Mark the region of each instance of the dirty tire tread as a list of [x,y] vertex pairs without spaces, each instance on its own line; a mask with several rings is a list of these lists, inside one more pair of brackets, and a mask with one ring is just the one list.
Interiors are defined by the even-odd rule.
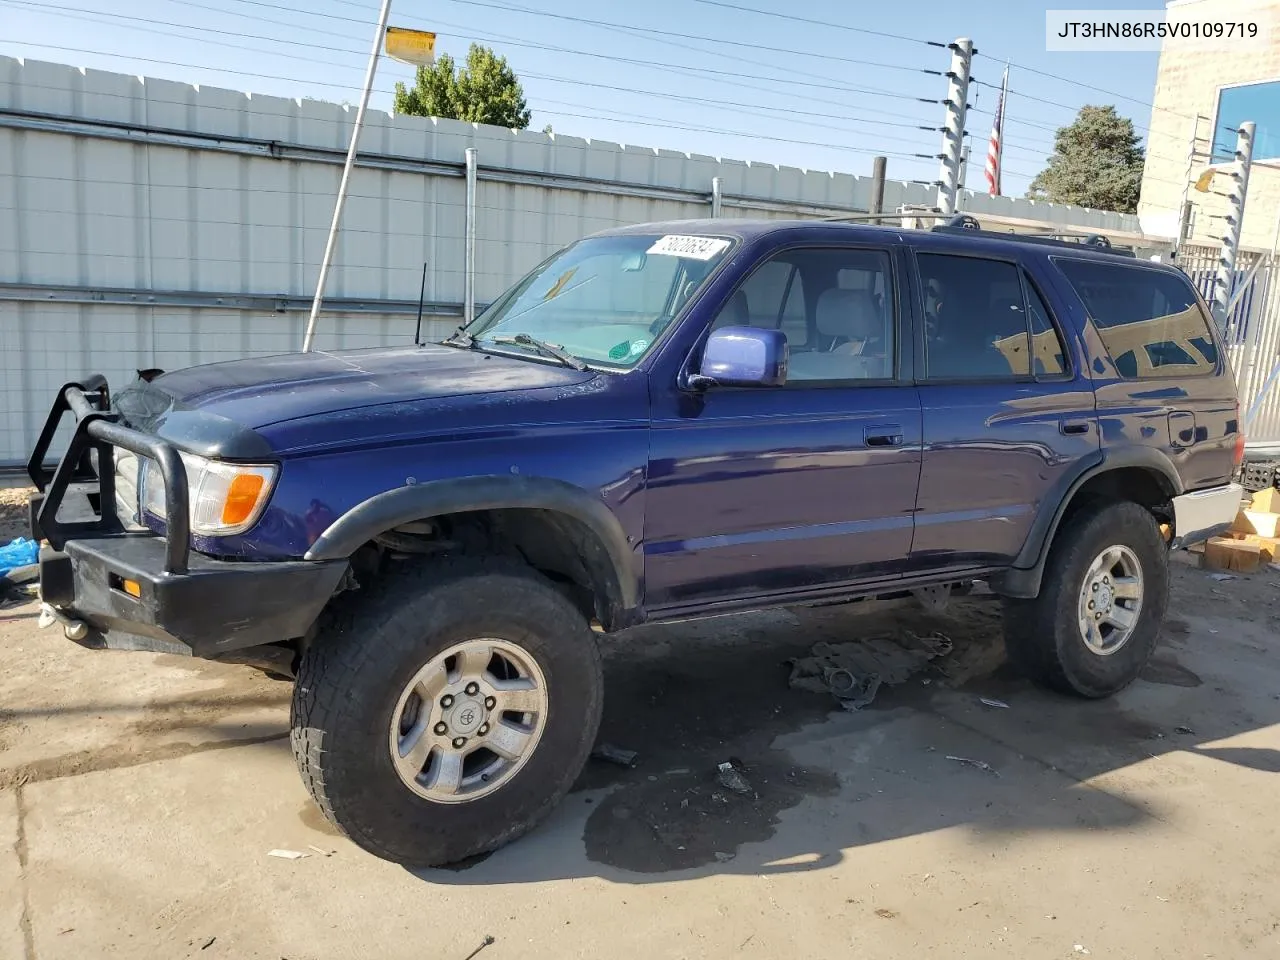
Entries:
[[[1003,609],[1005,644],[1009,661],[1022,675],[1061,692],[1092,699],[1108,697],[1134,682],[1154,651],[1167,606],[1169,570],[1166,546],[1155,517],[1141,505],[1126,501],[1097,504],[1081,509],[1054,539],[1046,564],[1039,596],[1033,599],[1004,599]],[[1137,628],[1122,649],[1106,657],[1090,652],[1080,635],[1076,615],[1078,593],[1088,566],[1101,550],[1114,543],[1131,547],[1141,562],[1144,582],[1142,605]]]
[[[593,745],[602,710],[603,686],[601,661],[596,639],[579,611],[546,578],[519,562],[502,558],[440,560],[396,571],[370,587],[336,599],[323,616],[317,637],[301,659],[291,707],[291,746],[302,781],[325,817],[348,837],[376,856],[412,867],[438,866],[493,851],[519,837],[543,819],[571,788]],[[394,840],[367,815],[368,786],[341,761],[351,759],[351,745],[335,746],[361,707],[360,696],[377,658],[402,654],[416,642],[427,643],[397,624],[406,604],[430,607],[439,600],[458,590],[464,583],[467,592],[498,590],[505,597],[519,595],[557,623],[553,643],[563,646],[582,688],[568,709],[581,720],[577,741],[553,772],[555,782],[534,805],[501,829],[470,837],[445,830],[432,831],[415,820],[412,832],[402,827]],[[531,769],[543,754],[558,710],[565,711],[564,696],[553,693],[546,732],[525,767],[505,787],[478,801],[454,805],[431,804],[436,814],[449,815],[442,807],[470,807],[509,797],[514,790],[529,793]],[[376,727],[373,751],[386,758],[386,727]],[[411,804],[427,804],[396,779],[393,787]],[[424,644],[414,671],[437,651]],[[401,693],[399,686],[380,692],[394,699]]]

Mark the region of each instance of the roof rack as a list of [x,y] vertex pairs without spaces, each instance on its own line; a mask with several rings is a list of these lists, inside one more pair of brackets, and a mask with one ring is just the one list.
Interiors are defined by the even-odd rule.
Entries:
[[[1137,254],[1131,249],[1114,247],[1109,239],[1104,235],[1079,231],[1060,230],[1045,234],[1020,234],[1009,232],[985,230],[973,215],[961,213],[950,216],[944,223],[930,227],[930,232],[953,234],[974,234],[999,239],[1058,246],[1077,250],[1083,246],[1095,251],[1133,258]],[[894,213],[836,215],[824,218],[826,222],[844,222],[855,223],[871,221],[886,221],[924,219],[941,216],[940,212],[935,209]]]
[[[1017,234],[984,230],[973,216],[966,214],[955,214],[944,223],[931,227],[931,232],[954,234],[968,234],[973,233],[994,238],[1078,249],[1083,246],[1095,251],[1133,258],[1137,255],[1133,250],[1113,247],[1109,239],[1103,235],[1078,231],[1058,231],[1048,234]],[[1067,238],[1080,238],[1075,240]]]

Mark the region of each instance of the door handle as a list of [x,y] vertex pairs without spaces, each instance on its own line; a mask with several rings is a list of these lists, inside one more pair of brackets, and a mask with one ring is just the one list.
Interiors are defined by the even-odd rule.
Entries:
[[867,446],[872,447],[886,447],[901,446],[905,440],[900,425],[883,425],[885,426],[867,427],[864,431],[864,439]]
[[1084,419],[1078,420],[1063,420],[1059,422],[1059,428],[1061,433],[1065,435],[1081,435],[1089,433],[1091,426],[1091,421]]

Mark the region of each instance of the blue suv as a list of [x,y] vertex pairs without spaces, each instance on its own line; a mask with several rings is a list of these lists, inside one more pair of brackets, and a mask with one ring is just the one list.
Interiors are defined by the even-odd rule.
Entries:
[[[604,693],[596,637],[637,624],[807,602],[917,595],[935,603],[980,578],[1005,599],[1008,656],[1027,676],[1071,694],[1102,698],[1132,682],[1153,651],[1167,602],[1168,553],[1228,527],[1242,496],[1232,478],[1243,452],[1235,385],[1206,307],[1181,271],[1088,243],[1012,237],[954,225],[924,232],[844,223],[713,220],[640,225],[593,235],[550,256],[467,326],[439,344],[279,356],[208,365],[144,378],[112,397],[101,376],[62,389],[31,459],[33,532],[40,538],[43,615],[84,646],[168,651],[250,663],[295,681],[291,736],[298,768],[321,810],[352,840],[381,857],[411,865],[443,864],[493,849],[528,830],[570,789],[593,745]],[[79,523],[58,516],[69,490],[88,488],[95,516]],[[45,458],[66,411],[77,426],[56,469]]]

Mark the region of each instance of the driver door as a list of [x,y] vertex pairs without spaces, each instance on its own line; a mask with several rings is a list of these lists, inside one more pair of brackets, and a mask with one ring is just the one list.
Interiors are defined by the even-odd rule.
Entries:
[[727,299],[713,320],[713,327],[749,325],[783,330],[791,351],[788,383],[774,388],[712,388],[696,396],[679,390],[674,382],[651,386],[653,414],[645,525],[646,608],[670,614],[720,604],[748,605],[757,600],[838,590],[842,585],[899,578],[910,554],[921,457],[921,410],[903,353],[904,270],[898,249],[848,245],[782,250],[760,263]]

